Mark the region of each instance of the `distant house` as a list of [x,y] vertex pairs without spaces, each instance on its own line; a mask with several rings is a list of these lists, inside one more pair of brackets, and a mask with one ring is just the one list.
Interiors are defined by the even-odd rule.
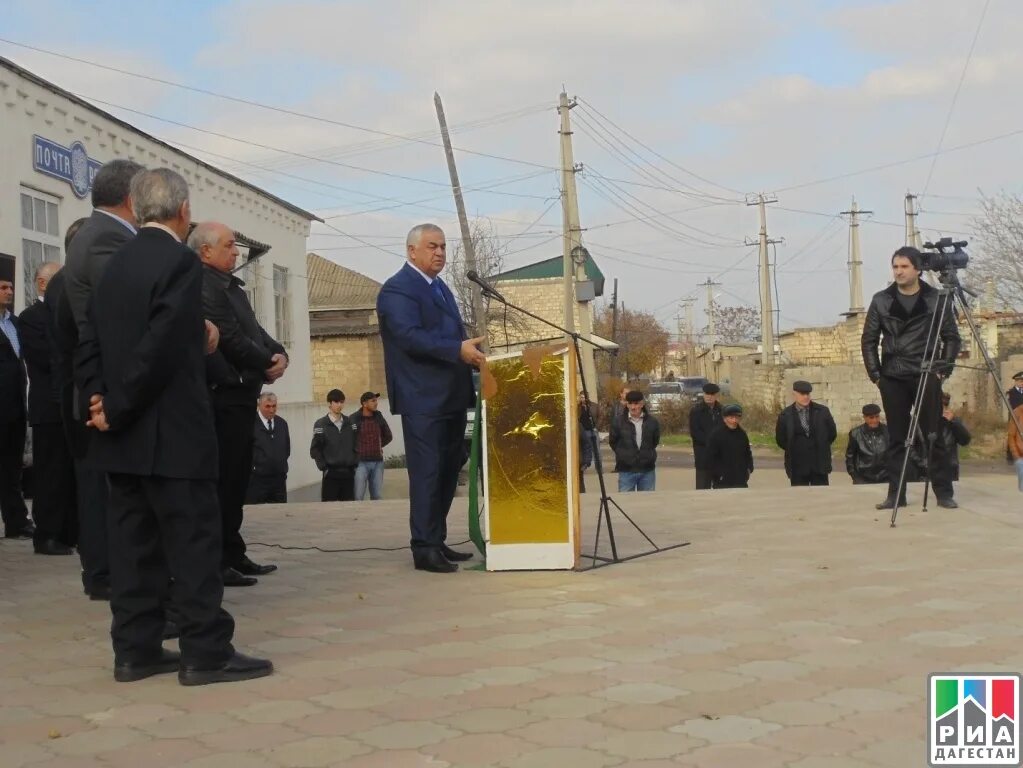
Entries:
[[384,392],[385,382],[383,352],[375,306],[381,284],[362,274],[334,263],[314,253],[308,253],[307,261],[310,341],[313,399],[323,402],[329,389],[340,388],[347,397],[346,411],[358,406],[358,398],[363,391]]

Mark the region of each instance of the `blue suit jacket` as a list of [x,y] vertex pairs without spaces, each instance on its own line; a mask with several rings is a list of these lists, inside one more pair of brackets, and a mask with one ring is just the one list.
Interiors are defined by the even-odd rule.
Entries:
[[441,299],[421,275],[406,262],[403,268],[385,282],[377,299],[377,310],[383,343],[388,397],[391,412],[395,414],[442,414],[463,411],[474,406],[475,400],[470,366],[460,360],[460,347],[466,335],[451,293],[447,290],[447,300]]

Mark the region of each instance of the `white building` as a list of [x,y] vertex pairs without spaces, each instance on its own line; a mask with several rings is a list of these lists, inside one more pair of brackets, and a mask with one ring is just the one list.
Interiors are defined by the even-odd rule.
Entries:
[[290,360],[288,373],[272,386],[291,427],[293,450],[289,488],[313,482],[319,477],[307,456],[312,416],[325,409],[312,404],[310,349],[306,274],[306,237],[316,216],[165,143],[5,59],[0,56],[0,259],[14,260],[16,281],[15,313],[35,299],[32,280],[35,267],[42,261],[64,262],[63,234],[72,222],[91,213],[90,193],[93,176],[104,163],[119,158],[131,159],[148,167],[168,167],[183,175],[190,187],[194,221],[217,220],[235,229],[242,246],[242,262],[265,248],[270,249],[239,271],[261,324],[287,348]]

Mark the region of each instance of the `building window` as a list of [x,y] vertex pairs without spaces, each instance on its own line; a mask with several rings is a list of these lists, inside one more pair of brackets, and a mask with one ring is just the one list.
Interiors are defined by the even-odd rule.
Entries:
[[35,270],[44,262],[49,261],[62,263],[62,255],[58,209],[56,200],[37,192],[23,189],[20,195],[21,209],[22,255],[25,305],[28,306],[35,302],[37,297],[34,282]]
[[266,323],[261,300],[259,265],[258,261],[245,263],[236,275],[245,283],[243,289],[260,325],[265,327]]
[[291,313],[288,269],[274,264],[273,273],[274,305],[277,341],[287,347],[291,345]]

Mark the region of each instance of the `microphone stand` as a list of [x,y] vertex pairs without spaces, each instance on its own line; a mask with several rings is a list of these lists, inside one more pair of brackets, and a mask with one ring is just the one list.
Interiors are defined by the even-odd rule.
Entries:
[[[608,493],[602,466],[599,443],[595,429],[590,429],[594,463],[600,490],[600,505],[598,511],[593,554],[581,553],[580,556],[591,561],[590,567],[582,570],[590,570],[688,546],[688,541],[659,547],[651,538],[622,508]],[[576,332],[567,329],[507,300],[482,280],[474,280],[480,287],[484,297],[497,301],[505,306],[523,314],[571,337],[577,363],[582,390],[587,405],[586,420],[594,427],[588,408],[590,400],[580,349],[580,340],[599,350],[600,345]],[[610,510],[612,505],[653,548],[647,551],[624,557],[619,557]],[[606,527],[611,553],[611,558],[598,554],[602,525]],[[568,472],[576,469],[569,467]]]

